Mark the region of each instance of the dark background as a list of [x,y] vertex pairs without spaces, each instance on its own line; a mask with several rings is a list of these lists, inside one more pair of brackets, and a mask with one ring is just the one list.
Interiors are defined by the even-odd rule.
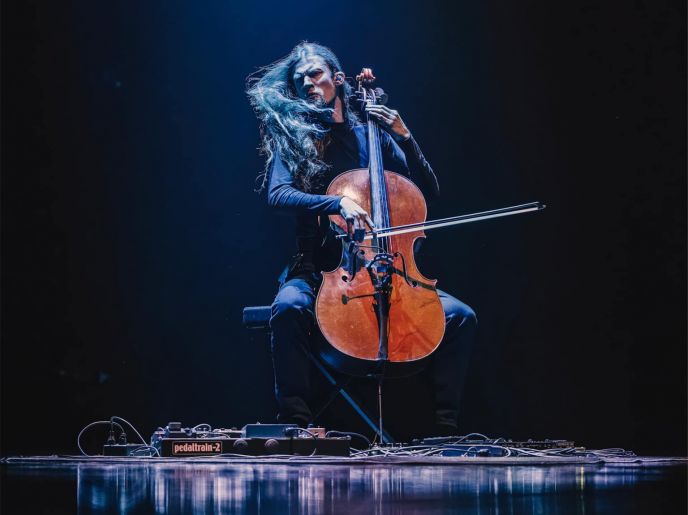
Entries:
[[[171,419],[226,427],[275,417],[267,337],[241,328],[241,307],[270,303],[281,267],[294,250],[288,219],[272,214],[252,189],[261,166],[257,125],[243,91],[247,75],[286,53],[300,40],[315,40],[332,47],[351,76],[364,65],[373,68],[439,175],[443,198],[431,215],[446,216],[536,200],[548,203],[545,212],[433,232],[418,260],[424,273],[476,309],[481,327],[467,385],[461,429],[514,438],[567,438],[592,448],[623,446],[641,453],[686,454],[686,202],[685,3],[657,1],[566,2],[489,0],[478,2],[337,2],[308,4],[203,2],[3,2],[2,65],[2,454],[74,452],[77,431],[90,421],[120,415],[134,422],[145,436]],[[388,384],[389,430],[402,437],[423,429],[430,408],[421,377]],[[339,428],[361,428],[349,409],[338,401],[328,419]],[[368,399],[369,385],[359,383],[353,389]]]

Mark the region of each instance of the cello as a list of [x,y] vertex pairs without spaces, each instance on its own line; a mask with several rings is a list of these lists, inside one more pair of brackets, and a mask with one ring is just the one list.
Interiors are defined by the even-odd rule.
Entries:
[[[414,241],[425,236],[421,227],[397,235],[353,234],[350,224],[339,215],[330,215],[330,224],[342,240],[342,258],[336,270],[323,272],[323,280],[316,299],[315,314],[320,331],[329,345],[320,350],[322,357],[335,368],[353,375],[366,375],[380,372],[384,367],[387,375],[406,375],[418,369],[418,364],[436,349],[444,335],[445,315],[433,280],[424,277],[417,268],[413,255]],[[427,210],[425,200],[419,188],[404,176],[384,169],[378,124],[371,116],[366,115],[369,168],[345,171],[333,179],[326,194],[349,197],[369,213],[376,227],[416,226],[425,222]],[[363,105],[373,105],[380,101],[384,92],[372,88],[372,83],[362,74],[357,77],[358,85],[357,94]]]

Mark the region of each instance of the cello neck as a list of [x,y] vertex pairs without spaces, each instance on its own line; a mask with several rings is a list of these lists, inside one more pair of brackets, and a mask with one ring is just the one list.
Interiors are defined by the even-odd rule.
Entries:
[[[389,223],[388,194],[385,180],[379,129],[377,122],[367,115],[368,141],[369,165],[370,182],[371,204],[371,217],[374,223],[378,227],[389,227]],[[375,95],[372,91],[367,94],[366,103],[375,104]]]

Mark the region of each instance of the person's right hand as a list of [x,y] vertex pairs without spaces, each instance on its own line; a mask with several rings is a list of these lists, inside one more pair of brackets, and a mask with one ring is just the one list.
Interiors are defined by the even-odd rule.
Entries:
[[371,229],[375,229],[374,224],[368,213],[354,201],[348,197],[344,196],[340,202],[340,215],[348,222],[353,222],[353,229],[366,229],[366,223]]

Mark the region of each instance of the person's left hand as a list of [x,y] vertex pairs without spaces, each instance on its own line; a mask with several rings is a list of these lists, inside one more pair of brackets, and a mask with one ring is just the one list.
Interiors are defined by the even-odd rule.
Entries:
[[383,105],[367,105],[365,108],[366,112],[374,118],[383,129],[390,133],[395,140],[400,141],[406,140],[412,135],[406,126],[398,112]]

